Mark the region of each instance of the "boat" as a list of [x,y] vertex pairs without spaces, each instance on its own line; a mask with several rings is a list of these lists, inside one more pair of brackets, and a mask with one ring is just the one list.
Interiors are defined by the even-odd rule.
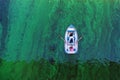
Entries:
[[65,45],[64,43],[65,52],[68,54],[73,54],[77,53],[78,49],[78,34],[74,26],[72,25],[70,25],[67,29],[65,33]]

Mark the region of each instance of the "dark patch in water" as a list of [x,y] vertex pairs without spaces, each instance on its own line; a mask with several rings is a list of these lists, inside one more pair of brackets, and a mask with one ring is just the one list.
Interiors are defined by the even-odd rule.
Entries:
[[49,59],[50,64],[54,65],[55,64],[55,60],[52,58]]
[[56,50],[56,45],[51,45],[50,47],[49,45],[49,50],[53,52],[57,51]]
[[[0,0],[0,22],[2,26],[2,33],[0,41],[1,46],[0,44],[0,51],[3,51],[5,48],[5,42],[8,32],[8,22],[9,24],[8,15],[8,9],[10,0]],[[1,52],[0,55],[2,54]]]

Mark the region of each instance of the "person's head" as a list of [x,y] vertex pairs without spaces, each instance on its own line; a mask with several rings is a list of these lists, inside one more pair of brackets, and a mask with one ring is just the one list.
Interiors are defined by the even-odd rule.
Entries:
[[73,36],[73,32],[72,33],[71,31],[70,36]]

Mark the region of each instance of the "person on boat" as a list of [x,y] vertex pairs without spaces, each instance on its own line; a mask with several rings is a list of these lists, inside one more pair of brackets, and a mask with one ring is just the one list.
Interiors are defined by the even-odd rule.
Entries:
[[69,43],[74,43],[74,39],[75,41],[74,37],[75,39],[74,34],[73,32],[72,32],[70,32],[69,37]]

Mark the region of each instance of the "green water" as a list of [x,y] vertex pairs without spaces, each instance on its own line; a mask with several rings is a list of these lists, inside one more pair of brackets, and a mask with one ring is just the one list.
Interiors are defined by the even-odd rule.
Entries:
[[[120,70],[120,0],[0,0],[0,59],[0,80],[119,80]],[[67,28],[70,24],[74,25],[78,32],[79,36],[83,35],[83,39],[79,43],[79,49],[77,54],[73,55],[67,55],[64,51],[64,42],[58,37],[58,33],[59,34],[64,37],[65,32]]]

